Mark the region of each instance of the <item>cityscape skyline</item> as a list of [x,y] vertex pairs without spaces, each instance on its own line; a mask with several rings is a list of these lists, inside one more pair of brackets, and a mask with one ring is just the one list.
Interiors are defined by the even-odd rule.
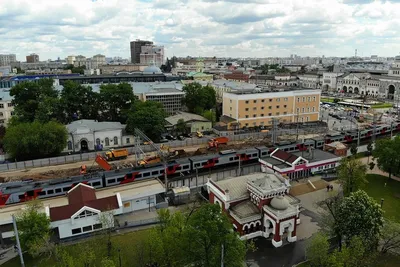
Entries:
[[41,1],[41,5],[27,0],[3,0],[0,10],[0,33],[3,41],[0,46],[0,54],[16,54],[19,61],[23,61],[26,56],[32,53],[39,54],[42,60],[49,59],[64,58],[70,55],[87,55],[100,54],[130,58],[129,42],[139,39],[148,40],[165,47],[165,57],[178,56],[258,57],[287,57],[292,54],[314,57],[325,55],[327,57],[333,56],[348,57],[353,56],[356,48],[359,56],[378,55],[384,57],[391,57],[399,54],[400,4],[397,0],[386,1],[350,0],[307,0],[303,1],[285,0],[226,0],[222,1],[198,0],[137,0],[133,1],[123,0]]

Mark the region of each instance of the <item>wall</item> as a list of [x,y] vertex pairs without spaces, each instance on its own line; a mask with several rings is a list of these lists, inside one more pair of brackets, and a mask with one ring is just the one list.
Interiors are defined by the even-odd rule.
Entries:
[[[122,129],[117,129],[119,130],[98,131],[79,134],[74,134],[72,137],[70,133],[68,136],[67,145],[63,152],[73,151],[77,152],[81,150],[81,141],[85,139],[88,141],[89,150],[95,150],[96,140],[100,138],[100,144],[102,144],[104,149],[122,146],[123,144],[121,139],[122,135]],[[71,149],[68,148],[68,142],[73,142],[73,148]],[[117,137],[118,142],[116,146],[114,141],[114,137]],[[106,139],[107,137],[109,141],[107,146]],[[131,138],[131,142],[133,143],[133,138]]]
[[191,130],[192,134],[194,132],[207,130],[211,130],[212,128],[212,123],[210,122],[192,122],[191,125]]
[[100,223],[100,220],[98,215],[94,216],[93,216],[77,219],[68,219],[55,222],[51,222],[51,227],[54,228],[58,227],[59,235],[60,239],[83,234],[88,233],[94,231],[83,232],[79,234],[73,235],[72,234],[72,229],[78,228],[82,228],[86,226],[98,224]]

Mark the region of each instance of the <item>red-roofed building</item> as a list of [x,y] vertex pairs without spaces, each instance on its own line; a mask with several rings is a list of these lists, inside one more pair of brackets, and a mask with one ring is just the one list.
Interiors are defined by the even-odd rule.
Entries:
[[[83,234],[88,233],[102,229],[106,227],[110,228],[114,226],[114,221],[113,216],[116,215],[121,214],[123,208],[121,198],[118,192],[116,195],[97,199],[95,190],[93,187],[80,183],[67,192],[68,204],[63,206],[46,208],[46,212],[50,217],[52,228],[58,228],[59,238],[61,239]],[[108,214],[106,213],[113,214],[110,216],[103,216],[100,214]]]

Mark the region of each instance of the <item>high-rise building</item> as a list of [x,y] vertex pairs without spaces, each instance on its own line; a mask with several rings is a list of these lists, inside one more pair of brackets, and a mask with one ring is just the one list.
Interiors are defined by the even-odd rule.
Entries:
[[164,46],[146,45],[141,47],[140,60],[140,64],[152,65],[153,64],[159,67],[164,64]]
[[140,61],[141,47],[147,45],[153,45],[153,42],[149,41],[147,41],[136,39],[138,40],[130,42],[131,58],[131,62],[136,64],[140,63]]
[[0,66],[10,66],[11,63],[16,62],[16,55],[14,54],[0,54]]
[[39,62],[39,55],[35,54],[31,54],[28,56],[26,56],[26,62],[29,63],[35,63]]

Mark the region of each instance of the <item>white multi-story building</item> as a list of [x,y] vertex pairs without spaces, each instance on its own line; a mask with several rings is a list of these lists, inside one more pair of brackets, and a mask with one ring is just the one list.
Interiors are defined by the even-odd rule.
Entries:
[[73,65],[75,61],[75,56],[73,55],[69,55],[71,56],[67,56],[66,61],[68,65]]
[[12,103],[12,98],[9,93],[10,92],[0,91],[0,125],[6,125],[9,120],[14,113],[14,107]]
[[331,89],[335,90],[336,88],[337,82],[337,78],[344,74],[341,72],[325,72],[323,73],[322,82],[322,89],[328,91]]
[[16,59],[16,55],[14,54],[0,54],[0,66],[9,66],[12,62],[16,62],[17,61]]
[[140,64],[152,65],[153,63],[157,66],[159,67],[164,64],[164,46],[146,45],[141,47],[140,60]]
[[79,55],[75,57],[74,63],[73,63],[75,67],[80,67],[85,65],[86,63],[86,57],[81,55]]

